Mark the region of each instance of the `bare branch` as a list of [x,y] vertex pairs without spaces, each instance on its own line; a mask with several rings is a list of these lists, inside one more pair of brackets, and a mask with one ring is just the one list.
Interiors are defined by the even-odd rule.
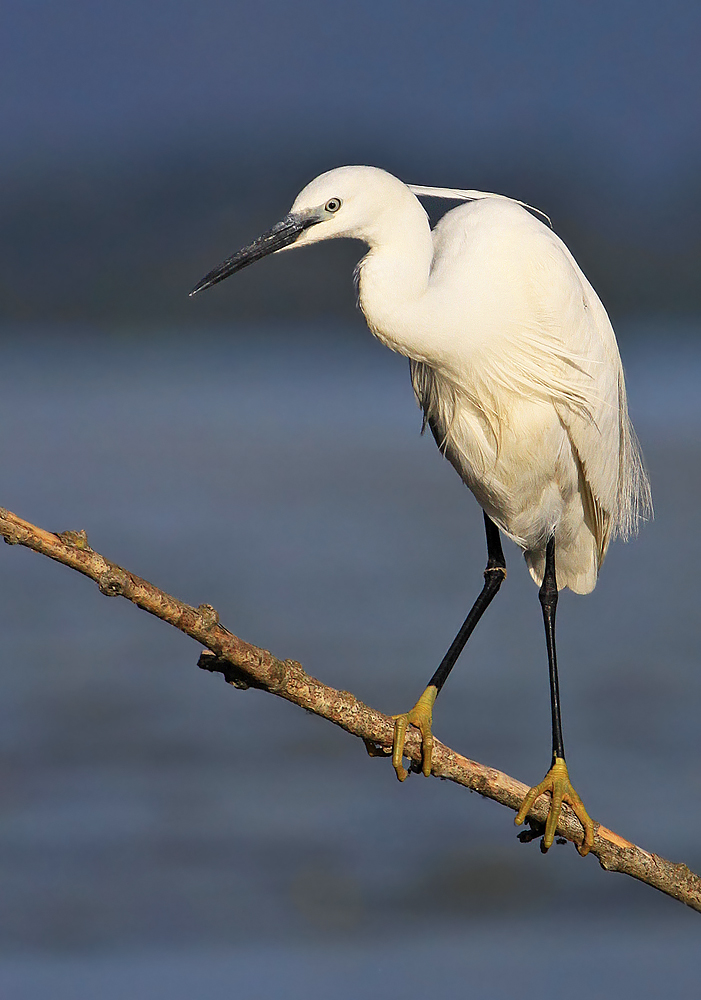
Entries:
[[[0,534],[8,543],[26,546],[75,570],[95,581],[104,595],[124,597],[207,647],[200,657],[199,667],[222,673],[228,682],[239,688],[256,687],[279,696],[330,721],[363,740],[371,755],[388,755],[391,751],[393,727],[392,719],[362,703],[350,693],[329,687],[306,673],[298,662],[278,659],[270,652],[243,641],[219,624],[219,614],[209,605],[189,606],[91,550],[84,531],[55,534],[42,530],[0,507]],[[601,825],[597,825],[593,853],[605,870],[624,873],[652,886],[701,912],[701,878],[683,864],[676,864],[640,848]],[[497,770],[465,758],[436,740],[434,744],[432,775],[456,782],[517,811],[529,787]],[[569,807],[563,806],[557,834],[579,846],[584,838],[581,825]],[[528,818],[531,829],[520,836],[526,840],[540,837],[550,801],[543,795],[534,804]],[[416,766],[421,762],[420,738],[417,730],[408,731],[405,754]]]

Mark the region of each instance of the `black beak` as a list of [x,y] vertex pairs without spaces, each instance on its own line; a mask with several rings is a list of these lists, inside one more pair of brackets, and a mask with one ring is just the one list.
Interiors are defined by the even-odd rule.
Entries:
[[212,270],[194,287],[189,296],[191,296],[217,283],[263,257],[294,243],[301,233],[319,220],[312,214],[295,214],[291,213],[265,233]]

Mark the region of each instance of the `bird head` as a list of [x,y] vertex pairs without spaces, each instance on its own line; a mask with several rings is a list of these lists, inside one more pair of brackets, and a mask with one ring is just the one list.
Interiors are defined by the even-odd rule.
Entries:
[[189,294],[193,295],[213,285],[267,255],[328,239],[345,237],[360,239],[372,246],[379,237],[385,216],[406,205],[424,211],[407,186],[392,175],[378,168],[366,166],[344,166],[322,174],[309,183],[296,198],[289,213],[277,224],[208,273]]

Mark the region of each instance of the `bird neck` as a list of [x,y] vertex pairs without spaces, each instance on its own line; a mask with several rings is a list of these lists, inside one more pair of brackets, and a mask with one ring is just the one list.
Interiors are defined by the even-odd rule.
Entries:
[[433,245],[429,221],[424,211],[416,200],[416,207],[404,204],[401,212],[387,212],[373,229],[363,235],[371,249],[359,266],[358,294],[360,307],[373,334],[390,348],[416,360],[428,360],[425,356],[425,337],[419,319],[421,301],[427,290],[433,255]]

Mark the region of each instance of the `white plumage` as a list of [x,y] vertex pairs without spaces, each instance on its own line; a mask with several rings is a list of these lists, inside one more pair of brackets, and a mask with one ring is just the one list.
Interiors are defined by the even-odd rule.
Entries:
[[[423,740],[423,773],[430,774],[432,754],[432,710],[437,696],[480,617],[498,591],[507,570],[498,534],[500,528],[522,548],[529,570],[540,588],[549,664],[553,746],[552,764],[544,780],[526,794],[515,820],[522,824],[541,792],[552,795],[542,843],[546,851],[553,842],[563,800],[572,807],[584,827],[580,853],[587,854],[594,842],[594,825],[570,781],[564,755],[555,642],[556,591],[566,586],[581,594],[592,590],[612,536],[630,534],[650,508],[649,487],[628,413],[623,372],[614,333],[601,302],[562,241],[520,202],[482,192],[410,187],[377,167],[340,167],[316,178],[299,194],[286,218],[205,276],[192,293],[205,289],[267,254],[331,238],[348,237],[364,241],[370,249],[357,268],[359,302],[371,330],[385,345],[409,358],[414,391],[438,445],[484,509],[488,559],[483,590],[421,697],[409,712],[395,716],[392,761],[400,781],[408,776],[402,760],[407,725],[419,726]],[[457,198],[469,202],[445,214],[433,231],[416,194]]]
[[320,176],[301,192],[292,208],[293,215],[315,210],[331,198],[342,204],[326,221],[305,230],[293,246],[346,235],[365,241],[371,249],[359,266],[359,302],[372,332],[386,345],[410,358],[413,388],[437,443],[492,520],[523,549],[531,575],[541,584],[547,539],[555,534],[558,585],[584,594],[592,590],[611,537],[629,535],[650,508],[649,487],[627,410],[624,376],[614,333],[601,302],[561,239],[517,202],[479,192],[464,192],[472,201],[445,214],[432,233],[426,212],[408,186],[383,171],[369,167],[344,167]]

